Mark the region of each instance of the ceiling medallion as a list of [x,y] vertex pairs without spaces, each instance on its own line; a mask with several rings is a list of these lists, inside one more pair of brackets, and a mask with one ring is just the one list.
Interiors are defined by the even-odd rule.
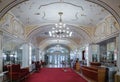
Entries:
[[62,38],[67,37],[71,37],[72,36],[72,32],[69,27],[67,27],[65,23],[62,22],[62,18],[63,12],[59,12],[58,14],[60,17],[59,22],[55,24],[55,28],[54,26],[49,32],[49,35],[52,37]]

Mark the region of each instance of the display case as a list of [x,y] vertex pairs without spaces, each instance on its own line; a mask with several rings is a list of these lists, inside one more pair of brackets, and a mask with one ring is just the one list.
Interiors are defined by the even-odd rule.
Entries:
[[116,58],[117,54],[115,53],[116,49],[116,38],[111,38],[113,39],[110,39],[100,43],[100,61],[103,65],[110,66],[116,66]]

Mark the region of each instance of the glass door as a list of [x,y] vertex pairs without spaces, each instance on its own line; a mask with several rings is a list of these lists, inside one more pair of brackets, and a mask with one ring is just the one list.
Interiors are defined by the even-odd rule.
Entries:
[[48,55],[48,64],[57,65],[64,64],[68,64],[69,58],[68,59],[69,55],[61,54],[56,55],[58,54],[54,55],[56,54],[52,55]]

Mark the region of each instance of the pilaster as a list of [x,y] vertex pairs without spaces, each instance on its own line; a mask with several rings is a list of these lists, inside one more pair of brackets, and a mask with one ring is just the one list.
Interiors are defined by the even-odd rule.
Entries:
[[29,53],[30,55],[29,48],[29,44],[25,44],[23,45],[23,49],[22,62],[22,67],[29,67]]
[[117,62],[117,66],[120,73],[120,35],[119,33],[118,40],[118,49]]
[[3,33],[4,32],[0,31],[0,74],[3,70],[3,62],[2,49],[2,43],[3,37]]

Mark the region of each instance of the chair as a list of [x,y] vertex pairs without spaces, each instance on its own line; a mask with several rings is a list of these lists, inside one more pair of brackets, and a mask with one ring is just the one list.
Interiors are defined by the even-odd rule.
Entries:
[[29,69],[27,68],[20,69],[22,68],[20,68],[20,64],[14,64],[9,66],[8,67],[8,72],[9,70],[8,75],[9,79],[14,80],[19,80],[23,78],[28,74],[29,74]]

